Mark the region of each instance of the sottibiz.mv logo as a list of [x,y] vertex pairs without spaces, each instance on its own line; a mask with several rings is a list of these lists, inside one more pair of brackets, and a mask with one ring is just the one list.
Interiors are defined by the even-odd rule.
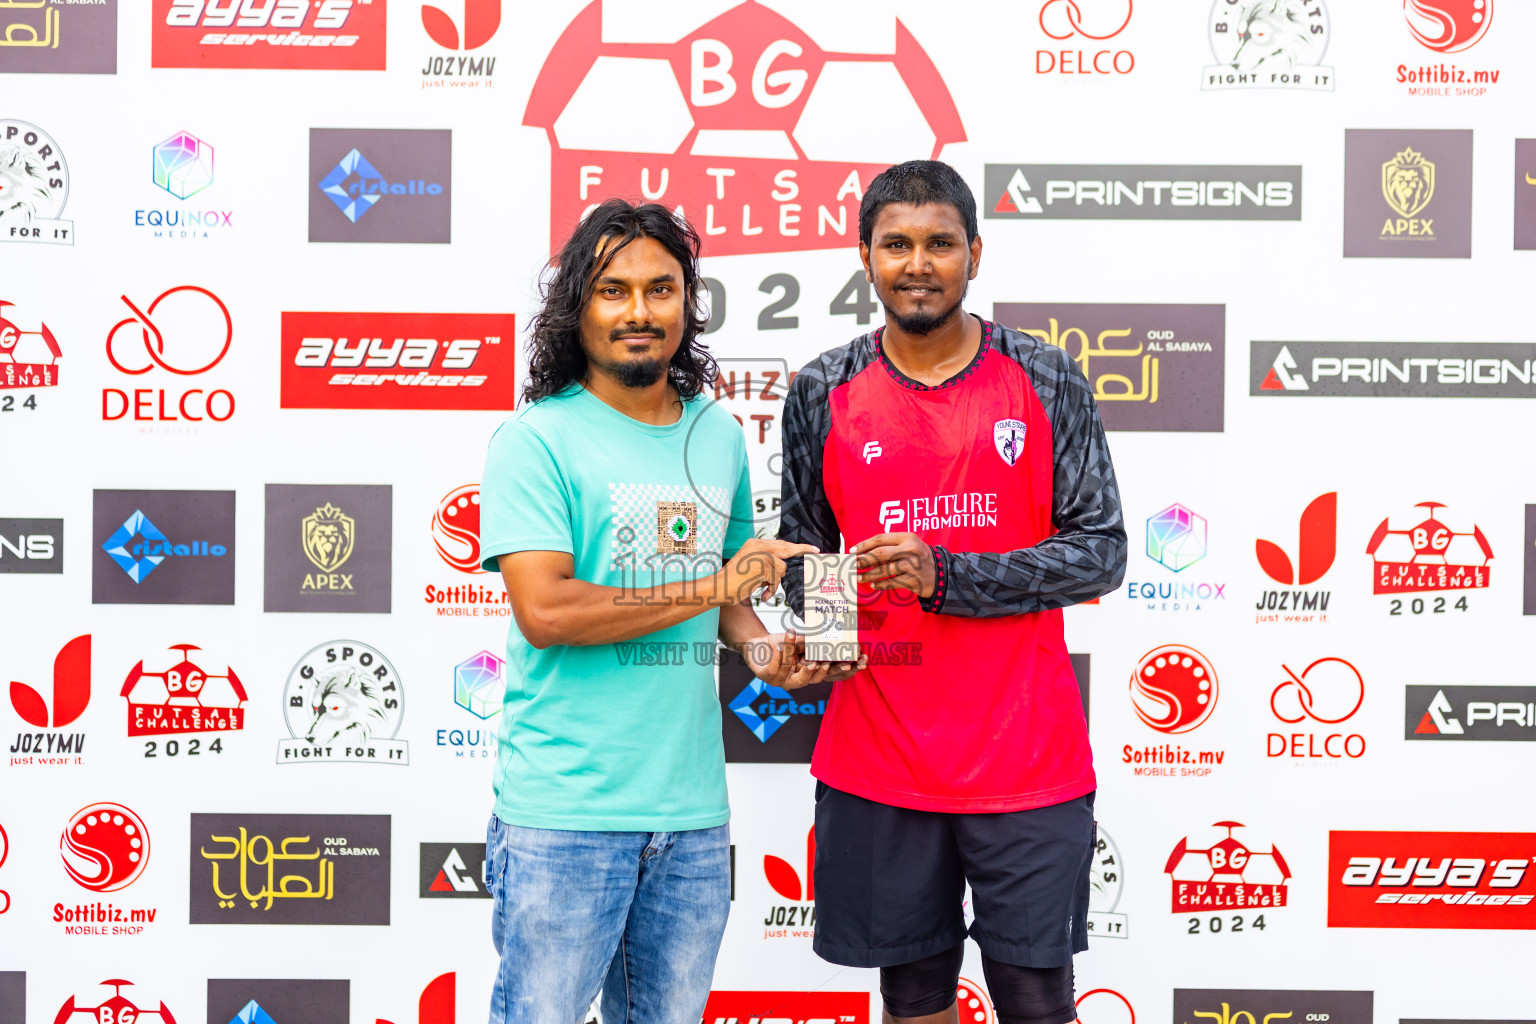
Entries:
[[[939,71],[902,22],[895,22],[892,53],[842,53],[823,50],[800,28],[769,7],[743,2],[672,43],[636,43],[605,39],[601,0],[584,7],[562,34],[540,70],[522,123],[547,130],[551,152],[551,244],[556,247],[589,207],[613,195],[639,195],[678,211],[698,228],[713,256],[848,247],[856,242],[858,210],[865,184],[890,163],[926,153],[937,159],[947,143],[966,141],[961,120]],[[611,98],[618,94],[640,103],[650,112],[643,124],[610,117]],[[870,94],[882,95],[882,115],[877,121],[858,114]]]
[[515,319],[512,314],[288,312],[282,314],[281,408],[432,410],[510,410],[514,403]]
[[1339,927],[1536,929],[1536,873],[1531,870],[1536,853],[1536,833],[1446,832],[1357,832],[1335,831],[1329,832],[1328,926]]

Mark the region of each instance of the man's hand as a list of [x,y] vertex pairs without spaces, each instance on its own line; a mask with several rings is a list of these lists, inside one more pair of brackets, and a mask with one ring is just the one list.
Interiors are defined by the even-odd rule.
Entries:
[[908,590],[923,598],[931,597],[935,591],[937,568],[931,547],[914,533],[881,533],[864,540],[850,550],[858,557],[856,563],[860,582],[876,590]]
[[845,662],[812,663],[804,660],[804,637],[791,631],[783,634],[772,634],[744,642],[741,646],[741,652],[746,663],[757,677],[770,685],[786,690],[791,690],[819,683],[847,679],[867,665],[867,656],[862,655],[857,663]]
[[723,592],[719,599],[724,603],[747,603],[758,590],[765,601],[777,590],[786,570],[785,559],[799,555],[817,553],[819,549],[807,544],[796,544],[775,539],[752,538],[747,540],[719,573]]

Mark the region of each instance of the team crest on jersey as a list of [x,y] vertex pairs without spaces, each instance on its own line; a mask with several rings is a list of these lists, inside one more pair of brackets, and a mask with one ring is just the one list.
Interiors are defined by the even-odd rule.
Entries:
[[697,507],[695,502],[657,501],[657,552],[664,554],[679,554],[692,555],[697,554]]
[[993,439],[997,452],[1007,465],[1014,466],[1022,456],[1023,452],[1025,434],[1027,428],[1025,423],[1016,419],[1005,419],[997,421],[994,425]]

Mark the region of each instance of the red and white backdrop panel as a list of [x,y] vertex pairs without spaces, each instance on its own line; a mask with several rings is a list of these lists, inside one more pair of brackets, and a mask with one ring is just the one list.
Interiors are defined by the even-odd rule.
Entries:
[[[1145,7],[1121,0],[847,6],[797,1],[505,5],[495,0],[170,0],[49,3],[0,6],[0,431],[7,455],[0,507],[4,743],[0,775],[0,1020],[40,1024],[63,1011],[127,1018],[444,1021],[483,1014],[495,962],[480,874],[508,612],[499,579],[477,572],[478,480],[486,438],[515,402],[540,265],[585,208],[609,195],[646,196],[684,213],[703,234],[723,401],[746,431],[762,533],[775,529],[781,396],[798,366],[880,322],[855,254],[858,199],[889,162],[935,156],[956,166],[977,192],[986,251],[966,307],[1067,348],[1090,377],[1113,448],[1131,546],[1125,587],[1066,616],[1100,774],[1091,949],[1076,961],[1082,1017],[1091,1021],[1502,1019],[1536,1016],[1511,969],[1536,927],[1536,836],[1520,779],[1536,729],[1536,680],[1523,665],[1536,606],[1530,461],[1533,342],[1523,302],[1536,240],[1536,130],[1526,49],[1536,13],[1509,1],[1231,0]],[[730,666],[720,684],[735,844],[734,901],[708,1016],[866,1021],[878,1013],[875,973],[826,965],[812,954],[811,783],[805,763],[825,695],[759,693]],[[975,948],[965,962],[965,1019],[987,1019]],[[920,651],[935,686],[966,702],[940,651]],[[887,496],[942,516],[948,495]]]

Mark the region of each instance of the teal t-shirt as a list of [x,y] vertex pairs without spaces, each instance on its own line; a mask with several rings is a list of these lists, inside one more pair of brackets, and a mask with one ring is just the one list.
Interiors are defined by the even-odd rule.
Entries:
[[[496,813],[506,823],[539,828],[605,831],[678,831],[718,826],[729,820],[720,715],[712,665],[720,612],[712,608],[669,628],[615,645],[532,647],[511,618],[507,645],[506,688],[495,777]],[[485,569],[498,572],[496,556],[530,549],[571,553],[577,579],[633,591],[712,574],[752,536],[751,493],[743,432],[732,415],[702,395],[686,403],[678,423],[659,427],[635,421],[575,385],[513,414],[492,436],[481,486],[481,538]]]

